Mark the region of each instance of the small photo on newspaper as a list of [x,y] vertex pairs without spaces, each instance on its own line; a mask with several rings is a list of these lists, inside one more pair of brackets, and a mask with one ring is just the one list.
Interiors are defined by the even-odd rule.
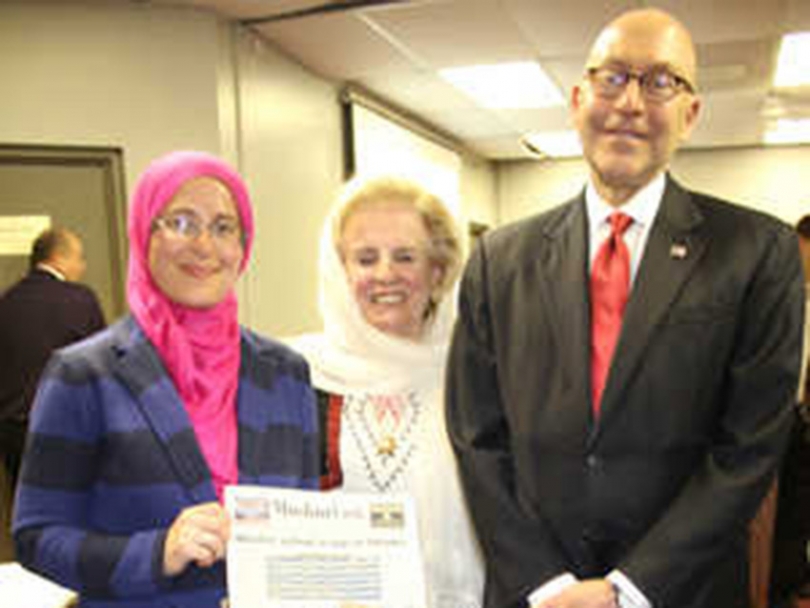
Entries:
[[232,519],[231,539],[228,546],[227,565],[229,608],[424,608],[426,596],[418,540],[416,513],[411,499],[404,495],[305,491],[252,486],[228,486],[224,501]]

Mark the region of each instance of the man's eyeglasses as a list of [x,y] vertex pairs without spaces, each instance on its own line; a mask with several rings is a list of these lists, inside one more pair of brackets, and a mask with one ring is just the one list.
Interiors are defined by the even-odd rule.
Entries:
[[593,89],[597,95],[606,99],[613,99],[618,97],[625,91],[631,80],[635,79],[638,83],[641,95],[647,100],[657,103],[664,103],[669,101],[684,90],[690,93],[694,93],[694,87],[685,79],[673,73],[665,67],[654,67],[644,71],[634,71],[624,67],[615,66],[589,67],[587,73]]
[[236,218],[228,217],[217,217],[206,226],[196,214],[188,212],[178,212],[155,218],[153,222],[153,230],[162,229],[175,236],[187,240],[192,240],[200,237],[203,231],[207,231],[215,242],[229,245],[240,243],[242,238],[240,224]]

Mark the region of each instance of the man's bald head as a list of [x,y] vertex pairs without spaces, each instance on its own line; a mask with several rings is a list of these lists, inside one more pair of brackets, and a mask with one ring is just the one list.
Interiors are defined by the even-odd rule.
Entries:
[[638,9],[622,14],[603,29],[592,46],[582,81],[573,87],[571,99],[572,117],[579,133],[584,155],[590,166],[592,180],[602,198],[613,205],[621,205],[666,169],[678,146],[688,139],[696,123],[701,103],[695,94],[696,56],[692,38],[682,23],[666,12],[656,9]]
[[40,264],[48,265],[64,275],[68,281],[80,281],[85,272],[86,266],[82,241],[76,233],[66,228],[58,227],[43,231],[33,243],[31,254],[29,261],[32,270]]
[[605,26],[591,48],[586,65],[589,68],[601,65],[613,55],[617,46],[625,46],[630,43],[647,51],[654,49],[656,54],[666,58],[677,75],[687,80],[695,88],[697,76],[697,63],[695,47],[690,33],[682,23],[667,12],[653,8],[644,8],[624,13]]

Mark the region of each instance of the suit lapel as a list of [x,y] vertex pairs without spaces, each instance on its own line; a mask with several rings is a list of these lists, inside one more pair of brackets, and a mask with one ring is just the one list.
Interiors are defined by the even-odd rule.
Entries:
[[[208,467],[194,435],[190,419],[181,400],[155,351],[132,318],[123,325],[124,330],[115,346],[118,364],[112,373],[131,391],[135,405],[139,408],[176,473],[179,481],[188,491],[194,502],[200,502],[216,500],[216,494]],[[193,440],[187,441],[178,441],[178,433],[186,430]],[[200,483],[200,479],[206,479],[208,483]]]
[[546,260],[541,260],[544,266],[541,276],[548,276],[548,285],[541,285],[541,295],[550,299],[554,313],[551,317],[553,321],[552,331],[559,331],[558,350],[560,371],[566,375],[566,384],[581,392],[581,397],[573,401],[583,404],[581,414],[586,424],[591,415],[589,395],[590,389],[590,354],[589,315],[587,289],[588,261],[587,217],[584,204],[584,196],[582,194],[568,204],[567,212],[560,222],[550,227],[547,236],[550,240],[550,254]]
[[644,352],[655,331],[702,257],[706,246],[706,238],[700,229],[703,219],[700,211],[693,202],[691,195],[669,178],[659,211],[653,224],[625,313],[621,334],[617,345],[602,402],[600,424],[609,420],[611,410],[620,406],[624,389],[629,386],[638,366],[642,363]]

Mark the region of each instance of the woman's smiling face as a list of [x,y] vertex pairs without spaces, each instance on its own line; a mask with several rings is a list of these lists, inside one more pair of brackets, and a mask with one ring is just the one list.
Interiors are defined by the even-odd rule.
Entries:
[[244,254],[239,216],[231,193],[220,181],[206,176],[187,181],[167,205],[155,222],[149,243],[149,269],[156,286],[172,301],[192,308],[210,308],[221,302],[233,287],[238,277],[241,262]]
[[351,291],[366,321],[380,331],[407,339],[418,339],[423,331],[431,295],[440,281],[441,272],[429,257],[430,235],[418,211],[406,203],[382,202],[358,207],[345,221],[340,241],[340,248]]

